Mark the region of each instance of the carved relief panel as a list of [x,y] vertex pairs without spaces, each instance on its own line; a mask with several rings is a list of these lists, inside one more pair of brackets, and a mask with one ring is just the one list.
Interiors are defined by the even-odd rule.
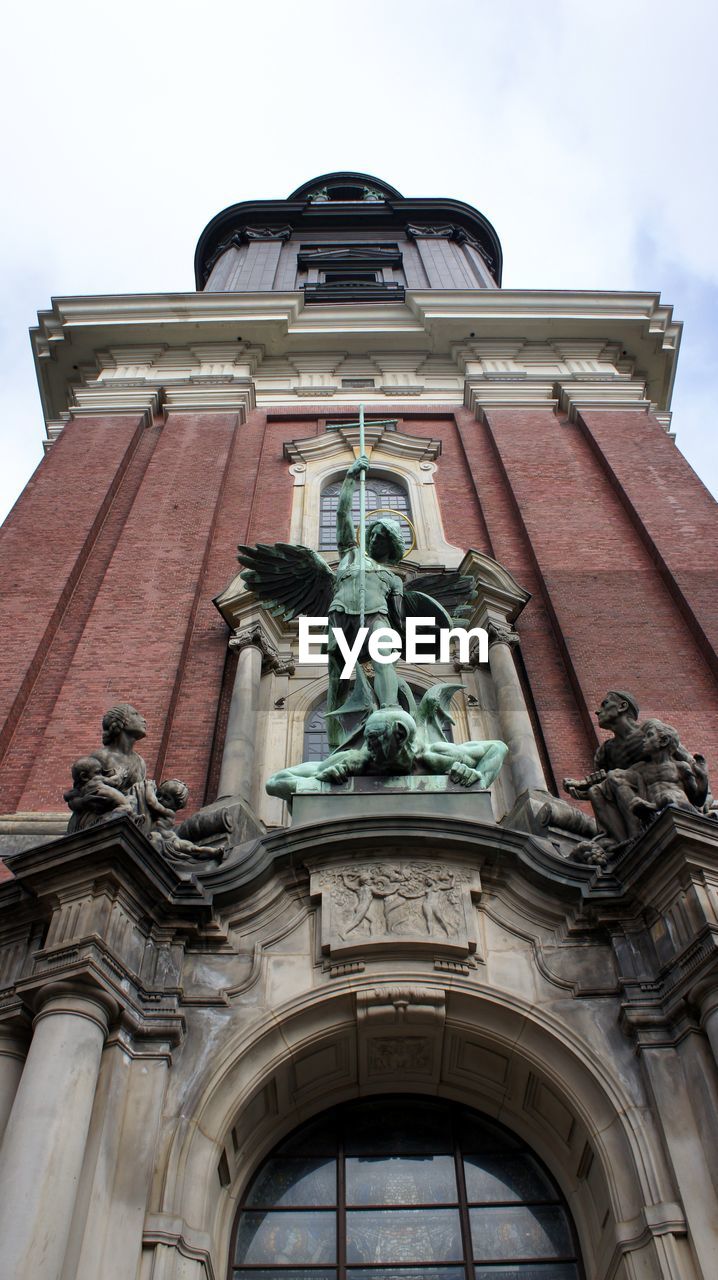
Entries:
[[432,954],[442,953],[465,957],[476,953],[478,932],[474,903],[480,895],[481,888],[478,870],[461,864],[424,860],[386,860],[382,859],[327,866],[311,871],[311,893],[321,903],[321,943],[324,954],[334,957],[347,956],[390,948],[405,951],[426,950]]

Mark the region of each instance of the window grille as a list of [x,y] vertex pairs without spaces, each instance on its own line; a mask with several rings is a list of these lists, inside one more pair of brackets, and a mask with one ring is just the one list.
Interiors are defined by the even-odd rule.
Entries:
[[242,1198],[232,1241],[232,1280],[579,1280],[584,1275],[571,1217],[554,1180],[528,1147],[501,1125],[464,1106],[435,1099],[392,1095],[343,1104],[304,1125],[276,1148],[256,1172]]
[[[411,509],[407,492],[401,484],[393,480],[367,476],[366,483],[366,503],[367,523],[371,520],[372,510],[388,509],[402,513],[411,518]],[[329,551],[337,549],[336,534],[336,516],[342,481],[337,481],[325,487],[322,493],[320,503],[320,516],[319,549]],[[399,520],[403,540],[406,547],[410,547],[412,537],[410,528],[406,521]],[[352,511],[355,524],[359,522],[359,493],[357,485],[354,494]]]

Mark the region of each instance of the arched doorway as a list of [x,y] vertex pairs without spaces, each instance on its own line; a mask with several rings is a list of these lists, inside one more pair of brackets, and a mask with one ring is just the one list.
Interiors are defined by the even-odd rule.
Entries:
[[244,1191],[232,1236],[229,1276],[233,1280],[579,1280],[583,1275],[573,1223],[555,1181],[527,1145],[500,1124],[463,1105],[435,1098],[391,1096],[365,1098],[337,1106],[297,1129],[268,1155]]

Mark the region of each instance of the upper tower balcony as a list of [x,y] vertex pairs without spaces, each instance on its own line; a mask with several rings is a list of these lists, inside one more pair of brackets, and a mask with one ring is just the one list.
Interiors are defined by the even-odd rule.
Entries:
[[404,198],[396,189],[369,175],[352,172],[337,172],[312,179],[283,200],[241,202],[221,212],[208,225],[199,239],[195,259],[197,290],[212,292],[303,291],[306,303],[402,301],[406,290],[495,290],[501,285],[502,251],[496,232],[483,215],[467,204],[452,199]]

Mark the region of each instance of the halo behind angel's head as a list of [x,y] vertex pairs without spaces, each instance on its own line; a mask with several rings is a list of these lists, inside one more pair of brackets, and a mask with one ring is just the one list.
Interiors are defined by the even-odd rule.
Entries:
[[403,559],[406,550],[403,540],[400,525],[397,521],[387,517],[381,517],[369,522],[367,529],[366,540],[367,550],[370,555],[374,556],[373,546],[377,537],[382,536],[387,550],[379,557],[375,557],[383,562],[398,563]]

